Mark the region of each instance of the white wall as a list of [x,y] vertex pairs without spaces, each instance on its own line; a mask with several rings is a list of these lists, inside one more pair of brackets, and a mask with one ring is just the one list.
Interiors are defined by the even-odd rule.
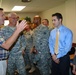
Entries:
[[65,4],[66,6],[66,10],[65,8],[66,12],[66,23],[67,27],[69,27],[73,32],[73,38],[74,36],[73,41],[74,42],[76,43],[76,0],[67,0]]
[[[64,17],[65,18],[65,5],[63,2],[63,4],[53,8],[43,12],[39,14],[42,18],[42,19],[47,18],[48,19],[50,23],[49,26],[52,28],[53,27],[52,22],[52,17],[51,19],[52,14],[57,13],[55,12],[60,12]],[[64,18],[63,23],[65,23],[65,20]]]

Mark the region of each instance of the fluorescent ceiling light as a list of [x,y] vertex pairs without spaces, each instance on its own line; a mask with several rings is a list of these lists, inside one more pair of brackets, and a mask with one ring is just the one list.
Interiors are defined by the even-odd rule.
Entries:
[[20,11],[26,7],[27,6],[14,6],[12,10],[13,11]]

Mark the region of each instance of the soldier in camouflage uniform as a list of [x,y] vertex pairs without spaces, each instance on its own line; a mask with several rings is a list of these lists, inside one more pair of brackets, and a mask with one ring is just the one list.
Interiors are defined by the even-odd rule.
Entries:
[[31,29],[33,29],[33,30],[38,26],[41,24],[41,17],[38,15],[36,15],[33,19],[33,23],[31,25]]
[[[25,66],[23,57],[22,52],[25,48],[25,38],[21,33],[18,38],[15,43],[14,43],[10,49],[10,51],[8,61],[8,74],[10,75],[14,75],[15,68],[16,70],[17,68],[19,75],[26,75]],[[2,34],[6,37],[4,38],[7,39],[13,34],[16,29],[15,24],[16,26],[17,20],[17,14],[15,13],[11,13],[8,15],[9,19],[9,25],[5,27],[4,27],[2,31],[6,33]]]
[[[49,59],[51,61],[51,59],[50,53],[48,45],[49,33],[50,33],[48,27],[44,25],[40,25],[34,30],[33,39],[33,43],[35,50],[33,50],[33,52],[35,55],[33,62],[38,65],[36,66],[39,68],[41,75],[50,75],[49,70],[50,66],[49,67]],[[51,63],[50,61],[50,65],[51,64]]]
[[29,73],[33,73],[31,72],[35,71],[35,66],[33,64],[33,60],[32,62],[33,58],[33,54],[30,53],[30,51],[33,45],[33,37],[32,36],[33,32],[30,27],[31,24],[28,23],[28,25],[25,30],[26,30],[25,34],[26,42],[26,48],[24,57],[25,59],[26,67],[24,68],[28,69],[31,68],[29,71]]
[[[49,27],[49,20],[47,19],[43,19],[42,22],[43,25],[47,26],[50,32],[52,29],[54,28],[49,28],[48,25]],[[51,75],[51,66],[52,68],[51,64],[51,60],[49,60],[49,64],[50,68],[49,71]],[[51,56],[51,53],[50,54]],[[50,57],[50,59],[51,59],[51,58]]]

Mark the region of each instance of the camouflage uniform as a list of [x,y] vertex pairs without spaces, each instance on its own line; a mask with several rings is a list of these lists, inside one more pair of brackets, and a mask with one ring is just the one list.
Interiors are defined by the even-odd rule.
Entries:
[[49,70],[50,66],[49,65],[49,61],[51,65],[51,58],[49,49],[48,45],[48,41],[50,32],[48,28],[49,27],[47,27],[43,25],[39,25],[34,31],[33,38],[33,44],[35,47],[37,51],[37,55],[36,53],[33,61],[35,63],[36,63],[38,68],[39,68],[41,75],[50,75]]
[[[22,50],[26,49],[25,48],[25,37],[22,35],[19,37],[18,38],[15,43],[14,43],[10,49],[10,51],[8,61],[8,74],[10,75],[14,75],[15,68],[16,69],[17,69],[19,73],[19,75],[26,75],[25,67],[24,60],[22,54]],[[15,30],[15,27],[14,27],[7,26],[2,29],[2,30],[4,33],[2,34],[6,37],[4,38],[7,39],[12,35]]]
[[33,41],[32,32],[34,31],[29,30],[31,31],[26,32],[25,35],[26,41],[26,45],[25,56],[24,55],[26,66],[27,64],[33,66],[33,61],[32,63],[33,56],[30,52],[31,49],[33,45]]

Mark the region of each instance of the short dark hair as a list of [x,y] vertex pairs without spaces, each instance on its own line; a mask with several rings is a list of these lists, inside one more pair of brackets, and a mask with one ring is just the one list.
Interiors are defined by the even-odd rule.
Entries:
[[55,16],[59,19],[62,19],[63,21],[63,17],[61,13],[56,13],[51,15],[53,16],[51,17]]
[[0,8],[0,10],[3,10],[3,8]]

